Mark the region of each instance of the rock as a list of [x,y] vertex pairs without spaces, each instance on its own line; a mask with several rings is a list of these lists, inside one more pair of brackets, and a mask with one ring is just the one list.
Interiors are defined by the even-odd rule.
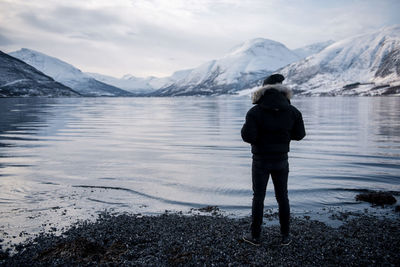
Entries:
[[215,212],[219,211],[219,210],[218,206],[208,206],[204,207],[197,209],[202,212]]
[[356,200],[359,201],[363,201],[368,202],[374,205],[382,205],[382,206],[386,204],[391,205],[395,204],[397,201],[395,197],[389,192],[376,192],[373,191],[369,192],[363,193],[356,195]]

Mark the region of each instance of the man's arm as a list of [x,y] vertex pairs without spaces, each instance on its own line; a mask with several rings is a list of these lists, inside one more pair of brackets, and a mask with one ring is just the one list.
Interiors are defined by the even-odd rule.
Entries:
[[297,117],[295,121],[294,126],[291,132],[291,140],[297,140],[297,141],[301,140],[306,136],[304,124],[302,116],[303,115],[299,112],[298,111]]
[[243,141],[252,144],[256,143],[257,137],[257,126],[255,117],[252,115],[250,111],[246,114],[246,120],[241,130],[241,134]]

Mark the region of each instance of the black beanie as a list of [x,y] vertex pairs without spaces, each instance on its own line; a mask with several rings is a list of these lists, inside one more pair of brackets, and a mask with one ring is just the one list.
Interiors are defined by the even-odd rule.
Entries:
[[264,80],[263,85],[264,86],[269,84],[273,84],[282,83],[283,80],[285,79],[283,75],[279,74],[273,74],[269,76]]

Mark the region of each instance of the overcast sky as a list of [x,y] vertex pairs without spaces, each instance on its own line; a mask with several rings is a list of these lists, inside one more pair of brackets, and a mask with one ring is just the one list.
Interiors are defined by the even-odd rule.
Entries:
[[0,50],[7,52],[15,51],[23,47],[36,50],[63,60],[87,72],[95,72],[119,77],[128,73],[140,77],[151,76],[167,76],[178,70],[195,67],[209,60],[222,57],[233,47],[249,39],[260,37],[279,41],[291,49],[326,40],[339,40],[356,34],[368,32],[387,26],[400,23],[400,0],[220,0],[97,0],[0,0]]

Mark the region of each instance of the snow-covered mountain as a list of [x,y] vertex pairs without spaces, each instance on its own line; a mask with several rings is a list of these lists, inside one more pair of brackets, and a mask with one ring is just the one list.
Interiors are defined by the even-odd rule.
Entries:
[[324,49],[320,52],[298,62],[293,63],[285,67],[278,71],[286,77],[286,83],[292,86],[294,90],[299,93],[309,95],[370,95],[393,94],[400,94],[400,25],[395,26],[386,27],[378,31],[360,35],[340,41],[334,43]]
[[131,75],[125,75],[121,78],[116,78],[111,76],[94,73],[90,73],[88,72],[84,74],[86,74],[97,80],[107,84],[109,84],[128,91],[138,93],[143,93],[154,90],[152,86],[149,83],[149,78],[138,78]]
[[128,91],[137,94],[147,94],[152,92],[156,90],[169,85],[185,76],[191,70],[182,70],[174,73],[172,76],[160,78],[152,76],[144,78],[139,77],[135,77],[129,74],[125,75],[121,78],[117,78],[110,76],[94,73],[85,73],[99,81],[109,84]]
[[96,80],[73,66],[61,60],[30,49],[23,48],[17,51],[8,54],[23,61],[32,66],[61,83],[71,88],[85,96],[130,96],[130,93],[121,89]]
[[85,73],[63,61],[29,49],[23,49],[9,54],[24,61],[83,95],[92,96],[127,96],[136,95],[159,96],[210,95],[231,94],[239,92],[242,94],[251,92],[251,88],[259,86],[263,79],[273,72],[279,72],[286,76],[285,82],[293,87],[295,93],[307,95],[367,95],[400,94],[400,25],[388,27],[372,33],[360,35],[333,43],[329,41],[315,44],[293,50],[289,50],[286,46],[278,42],[261,38],[252,39],[234,48],[226,55],[218,59],[210,61],[192,69],[178,71],[169,77],[160,78],[154,77],[140,78],[129,75],[119,78],[93,73]]
[[321,51],[330,45],[334,43],[334,41],[332,40],[327,40],[329,41],[315,43],[299,48],[293,50],[293,52],[299,56],[301,58],[305,58],[311,55],[319,53]]
[[310,45],[291,51],[281,44],[267,39],[257,38],[246,42],[232,49],[230,53],[218,60],[213,60],[193,69],[182,70],[175,72],[171,77],[158,78],[153,76],[144,78],[135,77],[128,74],[120,78],[94,73],[85,73],[90,76],[105,83],[118,87],[136,94],[155,95],[201,95],[229,93],[258,84],[260,78],[264,78],[277,68],[281,67],[291,62],[299,60],[314,53],[317,53],[334,41],[323,42]]
[[6,54],[0,51],[0,97],[25,96],[42,96],[49,97],[72,96],[79,96],[79,94],[71,89],[53,80],[51,77],[47,76],[38,70],[22,61]]
[[219,59],[210,61],[196,68],[185,71],[181,77],[153,93],[152,95],[163,96],[196,95],[213,95],[233,93],[242,89],[254,86],[258,81],[277,69],[295,61],[300,60],[298,56],[284,45],[278,42],[261,38],[257,38],[248,41],[232,49],[230,53]]

